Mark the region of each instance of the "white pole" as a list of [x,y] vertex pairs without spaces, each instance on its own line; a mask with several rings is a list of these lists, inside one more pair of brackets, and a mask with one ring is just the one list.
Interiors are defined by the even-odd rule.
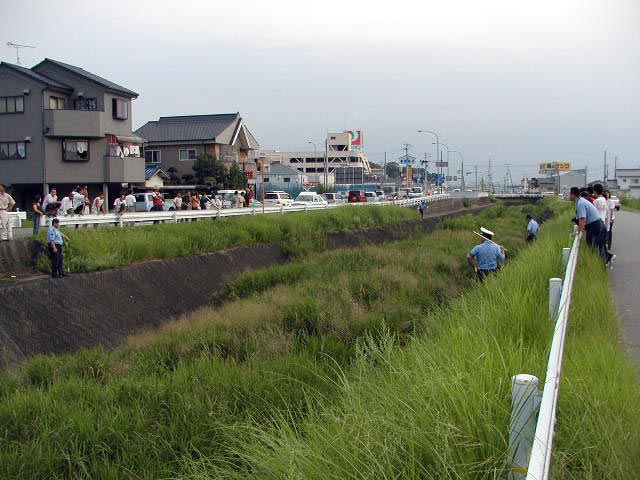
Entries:
[[520,374],[512,377],[512,408],[509,432],[509,467],[508,480],[525,480],[535,433],[538,409],[540,404],[540,393],[538,389],[539,379],[533,375],[525,374]]
[[549,281],[549,319],[555,320],[558,310],[560,303],[560,299],[562,291],[563,282],[561,278],[550,278]]

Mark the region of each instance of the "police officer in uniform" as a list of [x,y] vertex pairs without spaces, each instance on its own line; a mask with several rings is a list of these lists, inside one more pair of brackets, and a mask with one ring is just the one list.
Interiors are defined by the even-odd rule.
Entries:
[[58,218],[54,218],[51,225],[48,230],[48,235],[47,235],[49,255],[50,257],[52,269],[52,278],[59,278],[66,277],[67,275],[64,270],[63,246],[65,240],[68,241],[68,237],[62,233],[59,229],[60,220]]
[[571,235],[576,237],[580,232],[585,231],[587,236],[587,243],[597,250],[608,265],[616,256],[609,253],[606,247],[606,238],[607,234],[605,226],[596,207],[589,201],[580,195],[580,189],[576,187],[572,187],[569,196],[571,201],[575,202],[576,206],[576,217],[578,225],[577,231]]
[[535,219],[528,213],[526,217],[528,221],[526,241],[529,243],[533,242],[537,238],[537,234],[539,230],[539,225]]
[[[499,264],[506,261],[505,248],[491,241],[494,233],[482,227],[479,233],[486,239],[480,244],[475,246],[469,253],[467,258],[469,265],[473,267],[477,275],[479,281],[483,282],[485,277],[489,274],[497,271]],[[477,261],[477,266],[474,261],[474,257]]]

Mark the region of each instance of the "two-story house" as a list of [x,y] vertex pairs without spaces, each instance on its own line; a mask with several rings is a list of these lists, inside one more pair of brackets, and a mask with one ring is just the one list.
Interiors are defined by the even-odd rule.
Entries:
[[50,59],[46,59],[30,69],[4,62],[0,63],[0,183],[8,184],[20,207],[29,206],[35,194],[48,192],[50,188],[57,188],[59,196],[66,195],[75,185],[88,185],[91,197],[104,190],[112,199],[126,184],[145,181],[144,160],[141,155],[142,139],[132,134],[131,101],[138,97],[137,93],[78,67]]
[[159,165],[165,173],[172,167],[176,169],[178,176],[193,174],[193,164],[200,154],[209,154],[215,156],[229,168],[235,160],[242,171],[252,176],[256,169],[255,162],[260,146],[246,126],[239,113],[229,114],[197,115],[161,117],[156,121],[150,121],[135,131],[135,134],[145,139],[144,153],[147,166]]

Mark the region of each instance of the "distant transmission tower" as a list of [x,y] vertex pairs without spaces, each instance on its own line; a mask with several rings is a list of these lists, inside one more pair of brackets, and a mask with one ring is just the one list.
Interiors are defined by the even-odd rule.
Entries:
[[492,173],[492,160],[493,159],[489,158],[488,171],[487,175],[489,184],[489,188],[491,193],[495,193],[493,180]]

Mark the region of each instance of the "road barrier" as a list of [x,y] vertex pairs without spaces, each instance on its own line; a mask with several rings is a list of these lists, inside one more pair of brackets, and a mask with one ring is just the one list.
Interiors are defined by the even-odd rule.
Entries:
[[507,193],[496,193],[498,194],[493,194],[494,197],[499,199],[520,198],[542,198],[545,196],[537,193],[533,194],[529,194]]
[[174,223],[211,218],[234,217],[250,215],[271,214],[281,214],[295,212],[322,210],[336,208],[363,207],[378,207],[394,205],[413,207],[423,202],[428,203],[449,199],[449,194],[439,194],[423,197],[391,201],[358,203],[331,204],[295,206],[284,206],[245,208],[232,208],[217,210],[190,210],[147,212],[136,212],[117,214],[59,216],[60,226],[101,225],[116,225],[121,227],[138,223],[165,222]]
[[548,362],[543,392],[539,392],[537,387],[539,380],[534,375],[520,374],[512,377],[512,410],[509,437],[509,451],[510,471],[508,476],[510,480],[549,480],[556,414],[564,347],[566,337],[568,318],[581,239],[581,234],[574,239],[571,250],[564,248],[562,254],[565,267],[564,279],[552,278],[549,282],[549,317],[556,322]]

